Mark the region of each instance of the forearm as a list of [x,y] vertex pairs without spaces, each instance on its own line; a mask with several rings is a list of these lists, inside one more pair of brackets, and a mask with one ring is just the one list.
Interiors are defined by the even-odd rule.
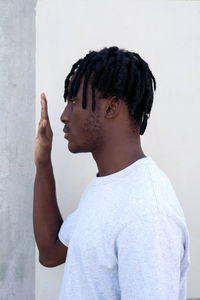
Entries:
[[33,215],[33,219],[35,239],[41,256],[46,256],[50,255],[51,251],[55,245],[58,236],[58,232],[63,221],[57,204],[56,195],[56,189],[54,177],[53,172],[53,168],[51,162],[47,166],[43,167],[36,167],[36,173],[34,187],[34,196]]

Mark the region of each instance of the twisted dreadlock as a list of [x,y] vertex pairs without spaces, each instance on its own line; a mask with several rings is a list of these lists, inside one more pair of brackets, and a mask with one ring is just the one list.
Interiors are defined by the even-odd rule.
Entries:
[[[82,99],[82,108],[86,109],[86,95],[88,80],[92,73],[91,87],[92,89],[92,111],[95,111],[95,88],[102,92],[103,97],[107,98],[110,96],[116,96],[115,101],[118,101],[119,98],[123,99],[127,105],[129,114],[133,121],[140,124],[140,134],[142,135],[145,131],[152,106],[153,100],[153,94],[156,88],[156,82],[154,77],[146,62],[136,53],[127,51],[123,49],[119,49],[118,47],[104,47],[100,52],[90,51],[83,59],[79,59],[73,66],[65,81],[64,99],[66,103],[67,97],[71,99],[77,94],[82,76],[84,75],[84,81]],[[77,71],[71,83],[70,80],[75,71]],[[68,89],[70,82],[70,88]]]

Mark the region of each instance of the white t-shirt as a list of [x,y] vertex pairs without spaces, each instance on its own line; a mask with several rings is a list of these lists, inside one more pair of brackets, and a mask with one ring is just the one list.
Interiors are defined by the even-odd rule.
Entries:
[[189,254],[189,236],[183,213],[169,179],[149,156],[138,160],[121,171],[102,177],[94,177],[83,193],[77,209],[66,218],[59,232],[59,238],[68,248],[63,279],[59,299],[64,300],[168,300],[186,300],[186,275],[190,263]]

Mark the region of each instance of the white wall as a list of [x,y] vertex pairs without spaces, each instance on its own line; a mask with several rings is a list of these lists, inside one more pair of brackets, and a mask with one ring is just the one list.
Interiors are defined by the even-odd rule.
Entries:
[[[97,50],[107,46],[115,45],[139,53],[149,64],[157,80],[157,90],[150,120],[142,142],[146,155],[150,155],[169,176],[173,184],[184,210],[191,237],[191,257],[192,263],[189,274],[188,283],[188,297],[200,297],[200,288],[198,281],[200,270],[198,255],[200,251],[200,224],[199,213],[200,209],[199,196],[199,165],[200,161],[199,122],[200,103],[199,98],[200,88],[198,83],[200,74],[200,2],[194,1],[157,1],[107,0],[96,1],[92,0],[57,1],[39,0],[36,12],[37,31],[36,46],[37,50],[36,55],[37,62],[36,69],[36,129],[38,124],[40,111],[40,93],[44,90],[48,99],[50,120],[54,134],[52,156],[56,181],[58,201],[63,217],[72,211],[77,207],[81,193],[96,171],[96,166],[90,154],[72,154],[68,151],[67,142],[63,137],[63,126],[59,119],[65,105],[63,98],[64,80],[72,65],[77,59],[83,56],[90,50]],[[36,300],[53,300],[57,299],[63,271],[63,266],[52,269],[46,269],[38,264],[38,253],[36,253]]]

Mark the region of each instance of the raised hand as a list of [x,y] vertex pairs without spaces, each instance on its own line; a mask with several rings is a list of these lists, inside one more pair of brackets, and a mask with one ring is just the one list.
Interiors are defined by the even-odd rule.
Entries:
[[46,166],[51,160],[51,153],[52,145],[53,133],[50,125],[49,116],[48,118],[47,102],[46,97],[44,93],[42,93],[41,96],[41,118],[38,126],[38,130],[35,142],[34,151],[34,161],[36,166]]

